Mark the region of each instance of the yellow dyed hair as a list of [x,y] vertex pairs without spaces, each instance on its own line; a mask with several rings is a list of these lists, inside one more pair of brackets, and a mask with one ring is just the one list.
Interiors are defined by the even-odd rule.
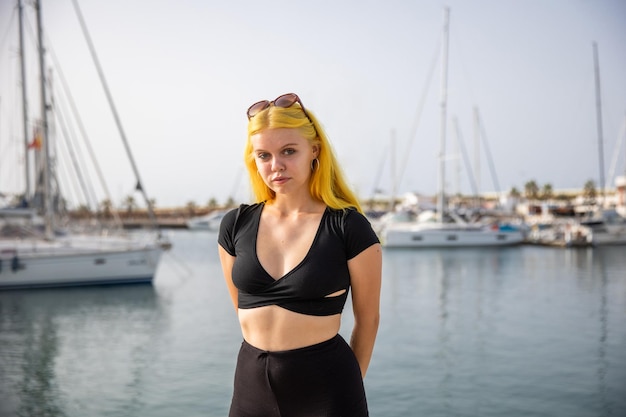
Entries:
[[327,136],[316,117],[306,108],[308,118],[297,103],[288,108],[271,106],[257,114],[248,121],[248,136],[244,153],[244,159],[249,175],[252,191],[257,202],[270,201],[275,200],[275,193],[264,182],[257,170],[251,140],[252,136],[264,130],[278,128],[295,128],[308,140],[311,146],[318,145],[319,151],[317,168],[310,174],[309,189],[312,196],[317,199],[324,202],[328,207],[335,209],[344,209],[353,207],[362,213],[360,204],[355,194],[349,187],[339,166]]

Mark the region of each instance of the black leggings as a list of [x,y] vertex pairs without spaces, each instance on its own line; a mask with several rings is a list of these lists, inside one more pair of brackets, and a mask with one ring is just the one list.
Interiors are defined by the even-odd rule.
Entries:
[[341,336],[338,335],[327,341],[307,347],[287,351],[271,352],[258,349],[244,341],[241,346],[235,373],[234,390],[229,417],[368,417],[368,410],[360,368],[352,350]]

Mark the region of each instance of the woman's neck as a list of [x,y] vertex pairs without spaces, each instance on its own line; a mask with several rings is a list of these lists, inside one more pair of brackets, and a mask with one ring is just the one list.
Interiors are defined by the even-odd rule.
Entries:
[[287,196],[277,195],[275,199],[265,204],[280,213],[281,215],[285,215],[299,213],[318,213],[323,211],[327,207],[322,201],[314,199],[314,198],[307,194],[308,195],[300,198],[295,198],[292,196]]

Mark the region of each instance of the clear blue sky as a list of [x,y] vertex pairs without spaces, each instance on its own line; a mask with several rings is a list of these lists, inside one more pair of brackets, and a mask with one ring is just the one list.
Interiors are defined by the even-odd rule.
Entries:
[[[560,188],[581,188],[587,180],[599,181],[592,42],[598,42],[602,89],[605,162],[608,173],[626,113],[626,3],[622,0],[504,0],[398,1],[326,0],[302,2],[290,0],[243,1],[181,0],[78,0],[101,62],[148,193],[161,207],[183,205],[190,201],[203,205],[212,197],[222,202],[231,195],[240,201],[248,200],[247,179],[243,173],[242,152],[246,131],[245,109],[254,101],[273,98],[285,92],[296,92],[324,124],[349,180],[363,199],[371,196],[374,187],[391,190],[390,141],[395,136],[396,168],[408,163],[396,190],[434,194],[437,186],[437,155],[439,147],[439,98],[440,68],[438,62],[429,83],[429,74],[442,37],[443,7],[450,6],[450,29],[447,151],[456,153],[454,117],[471,160],[474,164],[473,107],[478,107],[501,190],[520,189],[530,180]],[[133,192],[135,182],[70,0],[42,1],[45,34],[74,96],[116,204]],[[14,0],[0,0],[0,189],[8,192],[22,187],[14,161],[19,155],[20,113],[16,111],[17,25]],[[446,185],[451,192],[471,193],[468,177],[451,156]],[[495,191],[485,152],[480,155],[480,191]],[[38,108],[35,57],[28,54],[32,112]],[[27,48],[33,48],[35,16],[27,6]],[[623,147],[617,170],[623,175],[626,152]],[[419,120],[416,111],[423,100],[424,109]]]

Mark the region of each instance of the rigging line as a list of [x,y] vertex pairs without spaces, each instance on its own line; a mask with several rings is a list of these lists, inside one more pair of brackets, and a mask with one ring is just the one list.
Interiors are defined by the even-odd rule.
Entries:
[[73,0],[74,8],[77,15],[84,35],[90,51],[100,79],[103,88],[108,101],[125,148],[137,181],[138,188],[142,195],[147,206],[148,214],[154,228],[157,230],[159,239],[161,236],[161,232],[154,211],[153,206],[145,190],[145,186],[141,180],[139,172],[135,162],[118,113],[114,104],[113,99],[111,94],[93,44],[78,4],[78,0]]
[[[0,96],[0,168],[6,166],[6,164],[2,163],[3,159],[4,158],[8,158],[9,156],[9,152],[5,152],[3,149],[3,144],[2,135],[2,122],[1,124],[3,110],[2,101],[2,96]],[[3,172],[1,168],[0,171],[0,193],[1,195],[1,190],[2,184]],[[11,142],[7,141],[6,142],[7,149],[9,147],[10,143]]]
[[475,179],[472,173],[471,165],[469,159],[464,143],[462,135],[458,121],[458,119],[455,115],[453,118],[453,123],[455,127],[456,138],[463,158],[464,165],[466,169],[471,188],[474,196],[478,196],[478,191]]
[[[79,203],[79,207],[82,203],[81,198],[82,194],[76,189],[80,187],[76,183],[76,175],[72,175],[68,172],[70,168],[65,164],[56,164],[55,176],[57,181],[59,191],[61,187],[60,183],[64,183],[63,191],[64,199],[71,197]],[[57,155],[60,157],[61,152],[68,154],[67,144],[62,140],[63,145]]]
[[481,137],[483,142],[485,146],[485,151],[487,158],[489,167],[496,193],[500,193],[501,191],[499,182],[496,173],[495,167],[493,161],[492,155],[490,150],[485,128],[481,118],[479,112],[478,108],[476,106],[476,116],[479,124]]
[[237,171],[235,179],[233,182],[233,185],[230,193],[229,198],[235,199],[235,195],[239,189],[243,170],[241,169]]
[[[4,125],[7,135],[5,140],[0,139],[0,167],[12,167],[17,168],[23,155],[22,137],[21,133],[16,133],[16,129],[21,129],[21,126],[17,127],[14,125],[16,117],[13,117],[21,106],[19,93],[10,96],[14,102],[13,106],[8,106],[11,111],[8,115],[12,116],[6,118],[9,122]],[[9,175],[3,175],[0,168],[0,178],[4,178],[3,182],[5,186],[12,184],[17,189],[24,188],[20,183],[21,176],[17,175],[18,169],[5,170],[4,173]],[[0,96],[0,117],[3,112],[4,114],[1,97]],[[6,160],[17,161],[11,164]]]
[[11,33],[13,29],[13,25],[16,18],[17,10],[18,10],[16,5],[13,9],[11,16],[8,23],[6,32],[5,32],[0,40],[0,46],[1,50],[4,50],[5,43],[9,37],[9,33]]
[[[61,135],[56,134],[57,130],[55,129],[55,136],[56,143],[62,143],[65,147],[67,158],[63,158],[72,162],[74,172],[70,172],[70,165],[66,164],[60,163],[61,155],[57,154],[56,166],[64,169],[68,179],[72,179],[75,181],[68,181],[74,188],[74,197],[80,198],[84,199],[85,206],[91,210],[94,199],[93,187],[89,187],[90,182],[85,182],[86,171],[80,162],[84,160],[80,154],[80,148],[75,145],[75,134],[72,125],[65,117],[66,109],[62,108],[64,103],[62,94],[57,95],[57,90],[54,89],[55,81],[54,83],[51,70],[47,80],[48,90],[50,93],[50,110],[57,123],[54,127],[60,126]],[[49,47],[49,42],[46,38],[46,46]],[[65,138],[66,140],[59,140],[59,138]],[[79,187],[75,184],[77,179]],[[59,90],[62,93],[63,89]],[[80,188],[80,193],[77,188]]]
[[[176,256],[174,254],[172,251],[168,251],[165,255],[171,257],[175,264],[187,274],[187,277],[193,275],[193,269],[185,262]],[[182,277],[180,278],[186,278],[184,277],[180,276]]]
[[[66,104],[68,99],[63,96],[64,92],[67,96],[67,92],[61,86],[58,103],[54,108],[56,110],[55,115],[59,120],[63,134],[66,139],[66,145],[70,156],[75,168],[75,172],[80,181],[87,207],[91,209],[93,205],[96,209],[98,205],[97,196],[89,172],[85,164],[85,160],[75,132],[71,118],[65,119],[66,114],[72,115],[67,110]],[[76,123],[76,114],[73,120]],[[52,92],[52,85],[50,89]]]
[[384,148],[383,154],[380,160],[378,168],[376,173],[371,199],[373,200],[376,195],[380,189],[380,181],[389,150],[390,146],[388,146]]
[[[465,82],[465,87],[467,88],[468,92],[471,102],[476,102],[475,95],[472,87],[472,83],[469,74],[466,63],[467,61],[464,57],[463,51],[464,51],[461,41],[462,37],[457,36],[458,31],[451,31],[452,40],[457,47],[455,50],[455,57],[458,57],[457,61],[460,63],[455,65],[456,68],[460,68]],[[455,24],[455,28],[459,25]]]
[[[21,135],[14,135],[15,129],[11,123],[5,128],[8,140],[3,141],[1,136],[3,131],[4,125],[0,123],[0,162],[2,162],[2,158],[14,157],[9,152],[2,149],[2,144],[4,141],[6,149],[11,149],[14,140],[16,144],[14,161],[19,161],[20,157],[20,146],[22,147],[21,152],[26,149],[24,142],[26,139],[21,137]],[[15,30],[15,21],[18,20],[18,13],[20,5],[17,3],[13,9],[4,33],[0,41],[0,62],[5,60],[1,57],[6,54],[8,60],[4,62],[10,62],[15,56],[15,51],[8,47],[9,43],[9,34]],[[11,109],[23,108],[19,99],[21,92],[12,97],[16,99],[16,103]],[[20,188],[18,184],[19,180],[18,176],[8,177],[10,176],[2,177],[2,172],[0,171],[0,178],[10,178],[11,182],[15,181],[16,187]],[[0,118],[4,114],[1,97],[0,98]],[[9,170],[8,174],[15,174],[16,170]],[[8,163],[2,163],[0,166],[6,167]],[[6,120],[13,120],[13,117],[7,117]],[[8,72],[12,74],[10,65]],[[18,62],[18,74],[19,72],[19,59]],[[19,57],[19,45],[17,52]],[[13,79],[8,76],[7,80]],[[6,91],[11,91],[8,87]]]
[[426,100],[438,60],[439,54],[441,47],[441,39],[434,53],[426,80],[422,90],[423,92],[417,107],[416,113],[416,117],[410,133],[408,146],[404,154],[404,158],[398,174],[397,181],[400,184],[405,173],[409,158],[411,154],[411,148],[417,132]]
[[[62,68],[49,39],[46,38],[49,52],[58,74],[61,81],[62,90],[66,96],[68,102],[70,106],[73,117],[80,132],[80,136],[83,140],[82,142],[85,146],[89,155],[100,184],[105,195],[109,201],[113,201],[105,179],[99,164],[87,133],[76,105],[68,83],[66,79]],[[112,212],[114,219],[115,226],[122,228],[123,223],[116,210]]]
[[[613,156],[610,167],[608,177],[609,179],[614,178],[616,173],[620,150],[626,139],[626,117],[625,117],[621,127],[620,132],[618,135],[618,139],[615,144],[613,152]],[[626,157],[625,162],[624,171],[626,174]]]
[[[68,177],[77,179],[84,199],[87,207],[91,210],[95,199],[93,193],[93,189],[90,190],[85,181],[87,175],[82,175],[85,171],[79,164],[80,156],[77,156],[79,149],[74,142],[75,135],[73,131],[64,116],[64,113],[55,99],[51,97],[51,109],[61,129],[62,137],[66,139],[65,141],[59,141],[59,135],[56,136],[58,142],[62,142],[65,146],[66,151],[73,166],[75,175],[71,175]],[[48,80],[49,90],[52,91],[51,80]],[[57,164],[58,165],[66,166],[64,164]],[[67,167],[69,171],[69,164]]]
[[[67,178],[77,178],[68,173],[69,165],[63,164],[59,164],[59,160],[61,157],[61,153],[64,149],[67,153],[66,146],[68,145],[64,143],[65,147],[60,148],[56,145],[59,143],[57,134],[57,126],[54,122],[59,120],[57,112],[55,112],[56,104],[56,97],[52,88],[51,77],[47,77],[45,81],[48,88],[50,104],[49,108],[52,119],[49,125],[49,131],[48,140],[52,141],[53,137],[55,139],[54,146],[51,143],[49,160],[52,168],[50,169],[56,184],[56,193],[52,193],[52,195],[60,195],[61,184],[60,177]],[[76,192],[76,182],[68,180],[63,182],[70,185],[68,194],[72,193],[72,197],[76,197],[81,194]],[[60,214],[56,211],[55,209],[55,214]]]
[[[59,197],[60,195],[60,184],[57,170],[55,165],[53,171],[50,175],[51,187],[51,195],[53,200],[52,205],[53,210],[55,216],[62,217],[67,211],[62,211],[60,206],[62,201]],[[59,226],[60,222],[58,217],[55,222],[55,227]]]

